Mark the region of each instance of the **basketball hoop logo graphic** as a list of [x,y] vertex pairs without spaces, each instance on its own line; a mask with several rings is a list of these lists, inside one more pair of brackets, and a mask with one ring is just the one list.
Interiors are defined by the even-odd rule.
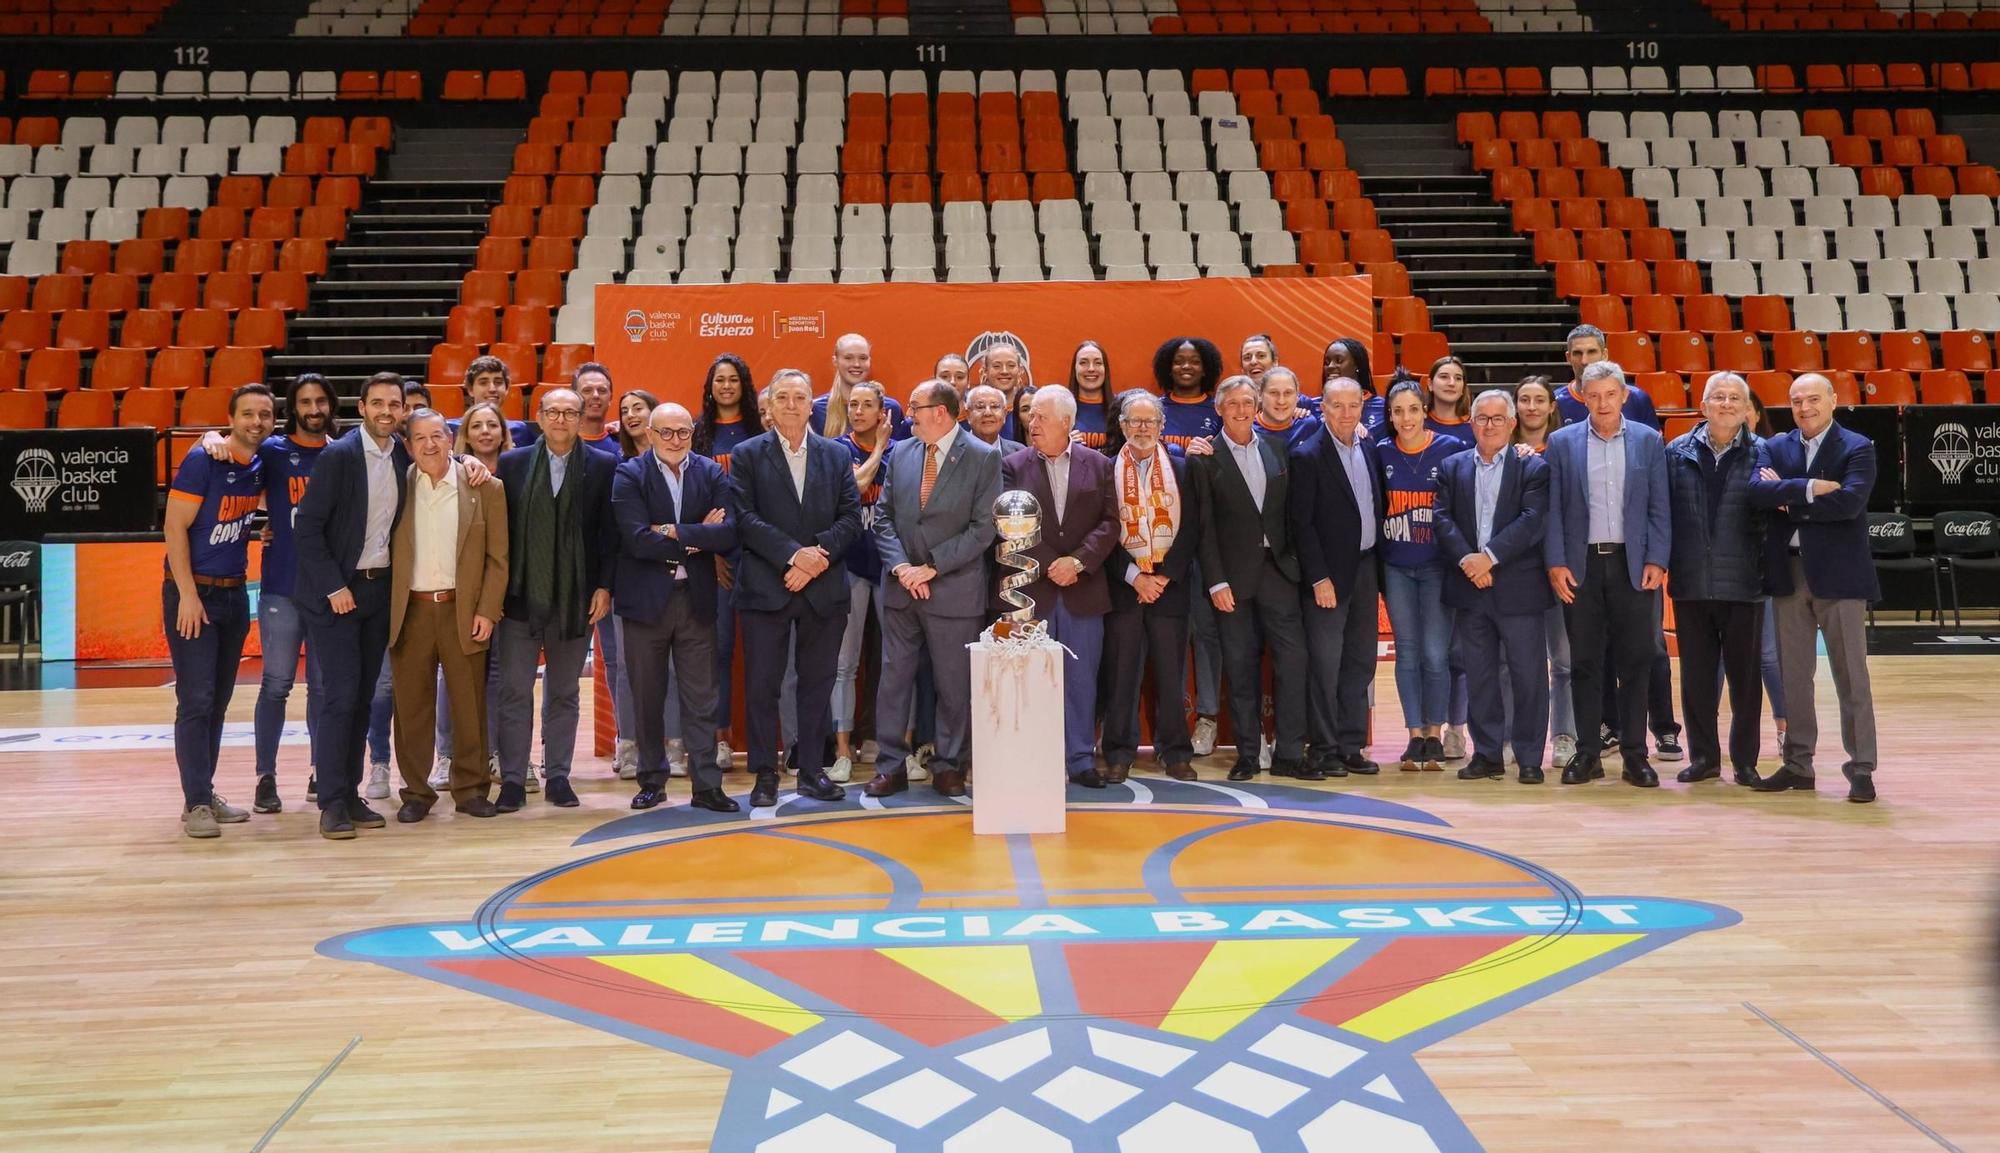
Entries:
[[624,320],[623,329],[632,343],[640,343],[649,330],[650,326],[647,316],[642,310],[632,309],[627,312]]
[[46,513],[50,498],[60,484],[60,476],[54,456],[47,449],[29,448],[18,456],[11,484],[12,489],[22,501],[26,512],[33,514]]
[[1930,461],[1939,471],[1943,483],[1954,485],[1960,483],[1967,468],[1974,460],[1969,433],[1964,425],[1956,423],[1945,423],[1938,426],[1933,434],[1933,446],[1929,456]]
[[[772,1152],[917,1148],[1015,1153],[1115,1147],[1126,1153],[1257,1150],[1475,1151],[1480,1145],[1415,1061],[1421,1048],[1692,933],[1734,925],[1737,914],[1711,905],[1640,897],[1589,898],[1535,865],[1431,834],[1278,809],[1292,789],[1232,788],[1239,805],[1072,805],[1067,834],[974,839],[964,807],[830,813],[818,819],[724,823],[598,855],[509,886],[465,923],[384,927],[323,942],[323,955],[371,962],[509,1001],[733,1070],[712,1148]],[[1273,862],[1313,863],[1306,874]]]

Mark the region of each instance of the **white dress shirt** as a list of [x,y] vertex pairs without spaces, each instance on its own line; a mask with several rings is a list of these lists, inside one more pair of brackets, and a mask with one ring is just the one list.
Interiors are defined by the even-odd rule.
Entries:
[[[1817,436],[1801,438],[1805,456],[1806,496],[1808,505],[1814,502],[1815,494],[1811,478],[1811,469],[1818,452],[1823,445],[1826,436],[1832,425],[1829,423]],[[1796,529],[1791,538],[1790,547],[1796,549],[1801,547],[1800,534]]]
[[364,429],[360,435],[366,471],[367,509],[362,546],[356,567],[363,569],[381,569],[390,566],[390,537],[398,507],[393,438],[385,445],[381,445]]
[[[651,455],[657,468],[668,486],[673,504],[676,522],[685,519],[682,482],[687,460],[684,456],[681,467],[678,471],[656,452]],[[686,562],[675,565],[674,579],[677,583],[687,580]]]
[[792,477],[798,498],[803,505],[806,482],[809,452],[810,434],[809,430],[802,434],[796,449],[789,443],[782,432],[776,434]]
[[[1261,440],[1253,430],[1248,444],[1237,444],[1225,431],[1214,438],[1214,442],[1226,448],[1239,470],[1253,498],[1253,502],[1261,514],[1263,508],[1268,480],[1260,450]],[[1272,545],[1267,535],[1262,542],[1267,550]]]
[[441,481],[434,482],[419,468],[412,483],[413,547],[413,568],[410,585],[412,592],[431,592],[455,589],[459,514],[458,499],[458,465],[454,462],[449,465]]
[[1054,506],[1050,511],[1057,526],[1060,527],[1068,491],[1070,467],[1070,446],[1066,445],[1062,453],[1054,457],[1042,456]]
[[1329,431],[1328,435],[1334,446],[1350,485],[1355,501],[1360,523],[1359,551],[1365,553],[1376,546],[1376,521],[1372,472],[1357,435],[1353,444],[1344,444]]

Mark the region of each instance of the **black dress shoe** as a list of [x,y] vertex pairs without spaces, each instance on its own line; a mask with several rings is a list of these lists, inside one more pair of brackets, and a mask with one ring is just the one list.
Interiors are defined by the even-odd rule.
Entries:
[[489,818],[497,815],[499,811],[491,800],[482,795],[475,795],[467,800],[456,804],[455,811],[460,814],[478,818]]
[[831,803],[837,803],[845,799],[844,788],[830,780],[822,770],[801,771],[796,788],[797,794],[814,800]]
[[330,809],[321,811],[319,826],[320,835],[327,839],[354,839],[357,835],[353,824],[342,809]]
[[[1320,774],[1325,778],[1345,777],[1346,772],[1336,751],[1316,748],[1309,750],[1304,763],[1307,768]],[[1278,775],[1276,762],[1274,758],[1273,775]]]
[[1733,782],[1739,786],[1753,787],[1763,779],[1753,767],[1752,769],[1738,769],[1733,772]]
[[777,802],[778,776],[775,772],[758,772],[756,782],[749,802],[753,808],[775,806]]
[[1319,768],[1291,760],[1274,758],[1271,772],[1274,777],[1285,777],[1308,781],[1319,781],[1327,779],[1327,774]]
[[879,798],[892,795],[906,791],[909,786],[906,770],[900,769],[893,772],[879,772],[864,786],[864,792],[869,796]]
[[386,827],[386,819],[359,798],[351,798],[346,802],[347,816],[357,829],[374,829]]
[[1752,786],[1753,791],[1771,793],[1791,790],[1806,791],[1814,791],[1816,787],[1816,777],[1801,774],[1789,766],[1784,766],[1771,775],[1764,777]]
[[1090,768],[1070,776],[1070,781],[1079,786],[1091,789],[1102,789],[1106,787],[1102,778],[1095,768]]
[[1678,773],[1676,778],[1679,783],[1692,783],[1712,779],[1719,779],[1721,772],[1718,765],[1693,764]]
[[690,807],[723,813],[733,813],[742,811],[739,803],[719,788],[694,791],[690,800]]
[[1377,775],[1380,771],[1380,765],[1359,752],[1352,752],[1341,758],[1340,763],[1345,772],[1360,775]]
[[1876,799],[1876,792],[1872,780],[1872,773],[1856,773],[1844,767],[1843,772],[1850,784],[1850,790],[1847,800],[1852,803],[1873,803]]
[[1643,761],[1633,761],[1626,764],[1620,777],[1627,783],[1639,788],[1657,788],[1659,784],[1657,773],[1649,764]]
[[1585,754],[1579,753],[1564,768],[1560,779],[1562,784],[1569,785],[1586,783],[1602,775],[1601,763]]
[[411,824],[418,823],[425,819],[428,814],[429,808],[420,802],[410,801],[403,804],[399,809],[396,816],[397,823]]
[[646,810],[662,804],[666,799],[663,787],[648,788],[643,786],[635,794],[630,803],[630,808],[636,810]]
[[1237,760],[1228,773],[1228,780],[1240,782],[1254,779],[1259,773],[1259,768],[1255,759]]
[[1518,772],[1519,783],[1526,785],[1539,785],[1544,783],[1544,772],[1542,768],[1535,766],[1521,766]]
[[525,804],[525,784],[502,782],[494,809],[499,813],[512,813],[520,810]]
[[1475,753],[1468,763],[1457,771],[1458,778],[1462,780],[1493,779],[1497,780],[1504,779],[1505,773],[1504,763],[1490,759]]
[[549,778],[546,782],[544,788],[545,799],[550,803],[560,807],[579,807],[580,801],[567,776]]

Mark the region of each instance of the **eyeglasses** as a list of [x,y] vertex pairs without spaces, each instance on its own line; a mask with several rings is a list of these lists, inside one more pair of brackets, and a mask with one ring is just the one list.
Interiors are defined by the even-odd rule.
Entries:
[[554,409],[542,408],[540,412],[540,419],[547,421],[568,421],[580,418],[581,410],[573,408],[562,408]]
[[1506,423],[1510,418],[1507,414],[1482,414],[1472,417],[1473,423],[1485,425],[1498,425]]
[[1121,423],[1125,428],[1135,431],[1142,431],[1156,429],[1162,426],[1163,420],[1155,418],[1127,418],[1121,418]]
[[942,408],[943,405],[935,403],[930,404],[914,405],[907,406],[906,412],[912,415],[926,410]]
[[665,441],[673,441],[691,439],[693,428],[677,428],[663,429],[655,427],[650,430],[653,435]]

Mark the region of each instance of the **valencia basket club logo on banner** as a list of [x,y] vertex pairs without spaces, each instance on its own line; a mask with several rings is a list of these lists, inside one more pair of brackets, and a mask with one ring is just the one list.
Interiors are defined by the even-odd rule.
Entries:
[[612,821],[582,842],[632,841],[506,887],[463,921],[386,927],[325,941],[322,954],[389,967],[730,1069],[713,1148],[766,1152],[924,1148],[1009,1153],[1113,1147],[1131,1153],[1273,1149],[1401,1151],[1479,1149],[1478,1141],[1415,1060],[1425,1047],[1691,934],[1736,924],[1737,913],[1711,905],[1641,895],[1588,895],[1536,865],[1448,838],[1434,816],[1380,800],[1277,786],[1222,786],[1137,777],[1117,803],[1072,803],[1067,834],[974,838],[968,809],[903,798],[866,807],[787,801],[792,818],[755,820],[678,808]]

